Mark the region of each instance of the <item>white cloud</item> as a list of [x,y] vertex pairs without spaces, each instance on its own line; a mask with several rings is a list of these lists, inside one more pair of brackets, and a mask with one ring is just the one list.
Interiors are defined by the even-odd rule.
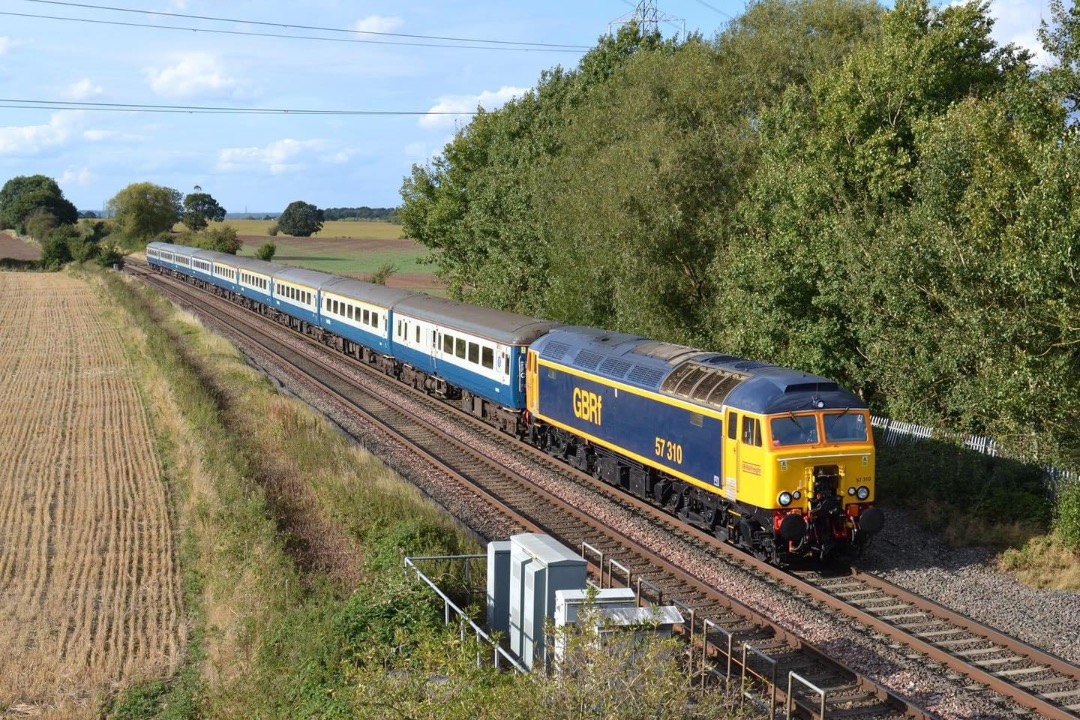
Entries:
[[[474,113],[478,106],[490,111],[496,109],[512,99],[528,92],[528,88],[505,86],[496,91],[484,91],[477,95],[443,96],[434,106],[429,109],[428,113]],[[426,129],[442,129],[459,124],[467,124],[471,118],[468,114],[429,114],[420,117],[419,124]]]
[[0,36],[0,56],[5,54],[13,47],[15,43],[11,38],[4,36]]
[[359,32],[378,33],[385,33],[393,31],[399,28],[403,25],[403,20],[398,17],[388,17],[376,15],[371,15],[356,22],[354,29]]
[[67,92],[68,98],[74,100],[84,100],[88,98],[98,96],[103,93],[103,88],[99,85],[95,85],[89,78],[84,78],[68,87]]
[[1047,0],[994,0],[991,4],[990,13],[995,19],[993,38],[1000,44],[1014,43],[1031,51],[1034,55],[1033,62],[1037,65],[1048,65],[1052,60],[1042,47],[1036,33],[1042,20],[1051,20]]
[[143,142],[147,139],[141,135],[109,130],[90,129],[83,132],[81,137],[89,142],[119,142],[128,143]]
[[60,111],[52,115],[48,124],[42,125],[0,127],[0,155],[13,155],[24,156],[36,154],[47,148],[66,144],[77,132],[83,118],[83,113],[79,111]]
[[228,75],[217,57],[208,53],[190,53],[178,57],[172,64],[162,68],[145,68],[144,72],[152,90],[157,94],[164,97],[186,99],[201,96],[219,97],[236,95],[241,85],[239,80]]
[[88,186],[94,179],[90,170],[86,167],[76,169],[72,168],[66,168],[58,180],[58,184],[67,186],[71,185]]
[[[327,162],[328,143],[324,140],[306,140],[284,139],[270,143],[264,147],[227,148],[220,151],[216,170],[223,172],[267,171],[272,175],[280,175],[300,171],[314,161]],[[330,152],[329,158],[335,158],[338,151]]]

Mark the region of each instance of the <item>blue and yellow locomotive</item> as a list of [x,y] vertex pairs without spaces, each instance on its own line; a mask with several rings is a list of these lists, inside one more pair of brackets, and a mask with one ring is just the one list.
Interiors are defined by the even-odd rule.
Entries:
[[835,549],[858,547],[883,527],[883,513],[874,507],[874,453],[868,409],[860,399],[826,379],[762,363],[598,329],[567,327],[529,317],[311,271],[162,243],[147,246],[149,264],[274,319],[428,393],[452,402],[493,426],[524,439],[607,482],[667,508],[685,519],[774,562],[790,556],[826,556]]
[[791,555],[827,556],[833,549],[858,546],[883,527],[883,514],[873,506],[874,450],[867,407],[859,398],[826,379],[783,368],[634,336],[587,328],[560,327],[532,343],[527,363],[528,433],[533,443],[607,482],[667,508],[687,520],[774,562]]

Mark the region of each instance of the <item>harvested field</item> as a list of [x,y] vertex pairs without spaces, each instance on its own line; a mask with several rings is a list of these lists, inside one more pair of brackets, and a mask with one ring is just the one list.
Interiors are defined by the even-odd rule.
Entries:
[[179,666],[186,639],[174,540],[155,440],[118,328],[111,324],[100,301],[88,285],[61,274],[0,273],[0,305],[5,309],[0,328],[0,601],[0,716],[98,717],[103,697],[135,682],[167,676]]
[[42,255],[40,246],[28,241],[20,239],[7,231],[0,231],[0,259],[9,259],[21,261],[27,261],[40,260]]

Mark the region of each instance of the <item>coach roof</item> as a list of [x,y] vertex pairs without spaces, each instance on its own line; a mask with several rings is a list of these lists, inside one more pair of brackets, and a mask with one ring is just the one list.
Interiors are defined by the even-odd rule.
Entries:
[[559,325],[558,324],[523,315],[465,304],[449,299],[420,294],[416,294],[394,304],[392,312],[458,330],[509,345],[527,345]]
[[319,289],[340,279],[336,276],[316,271],[299,268],[290,267],[287,267],[274,273],[273,275],[275,282],[286,282],[314,289]]
[[366,303],[382,308],[391,308],[396,302],[417,294],[413,292],[348,278],[335,278],[335,280],[322,287],[323,292],[330,292],[346,298]]

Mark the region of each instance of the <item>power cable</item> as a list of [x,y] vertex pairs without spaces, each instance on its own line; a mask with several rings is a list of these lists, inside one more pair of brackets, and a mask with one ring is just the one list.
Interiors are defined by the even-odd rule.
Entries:
[[[460,43],[482,43],[501,46],[507,46],[517,49],[538,49],[542,48],[566,51],[577,50],[586,51],[590,49],[588,46],[534,42],[497,40],[416,34],[361,30],[253,20],[135,9],[55,0],[24,0],[33,3],[137,14],[217,22],[226,22],[267,27],[388,37],[396,37],[427,40],[436,40]],[[151,27],[167,27],[169,26],[147,25]],[[195,28],[181,28],[191,30]]]
[[329,110],[266,108],[244,108],[221,106],[200,106],[64,101],[0,98],[0,107],[7,109],[30,109],[79,110],[105,112],[144,112],[198,114],[284,115],[388,116],[452,115],[457,116],[473,116],[475,111],[408,111],[386,110]]
[[411,42],[354,38],[339,38],[244,31],[189,27],[91,19],[87,18],[78,18],[6,11],[0,11],[0,16],[7,16],[126,27],[161,29],[236,36],[263,37],[356,44],[393,45],[399,46],[486,50],[493,51],[566,53],[584,51],[543,47],[512,47],[481,45],[467,45],[440,43]]

